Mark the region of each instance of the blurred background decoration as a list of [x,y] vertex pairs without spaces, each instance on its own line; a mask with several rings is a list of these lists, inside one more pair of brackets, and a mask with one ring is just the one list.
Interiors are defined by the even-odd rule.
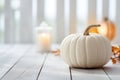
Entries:
[[38,27],[36,27],[35,31],[36,41],[37,47],[39,52],[50,52],[51,51],[52,39],[52,27],[49,26],[46,22],[42,22]]
[[94,24],[98,22],[103,20],[104,17],[108,17],[109,19],[110,20],[114,22],[116,26],[116,33],[115,38],[111,41],[114,42],[120,42],[120,8],[120,0],[0,0],[0,42],[1,44],[6,43],[35,43],[34,32],[35,27],[39,26],[39,24],[43,21],[47,22],[48,25],[52,26],[53,30],[53,42],[56,43],[60,43],[64,37],[68,35],[69,34],[78,32],[79,33],[83,31],[86,27],[86,26],[90,24]]
[[89,30],[90,33],[97,33],[102,35],[106,37],[111,41],[115,38],[116,34],[116,27],[114,23],[115,22],[113,22],[106,17],[103,19],[103,21],[97,23],[100,24],[100,27],[94,27]]

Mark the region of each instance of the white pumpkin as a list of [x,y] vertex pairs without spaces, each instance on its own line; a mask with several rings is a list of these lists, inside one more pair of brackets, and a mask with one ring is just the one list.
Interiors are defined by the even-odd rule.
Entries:
[[87,68],[94,68],[101,67],[107,63],[109,61],[112,54],[111,47],[111,45],[108,39],[99,34],[91,34],[87,33],[89,28],[93,26],[96,26],[94,25],[93,25],[89,27],[84,35],[82,34],[72,34],[68,36],[62,41],[60,51],[61,49],[61,56],[68,65],[72,67]]

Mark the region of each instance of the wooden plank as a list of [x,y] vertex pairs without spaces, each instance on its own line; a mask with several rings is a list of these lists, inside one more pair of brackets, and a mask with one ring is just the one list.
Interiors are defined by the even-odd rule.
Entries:
[[[56,32],[57,36],[56,34],[57,39],[57,43],[61,43],[61,42],[65,36],[65,31],[64,27],[65,29],[64,22],[64,0],[57,0],[57,8],[56,21],[57,25],[56,23],[57,29],[57,34]],[[59,36],[59,37],[58,38],[58,36]]]
[[107,65],[106,64],[104,68],[103,68],[107,75],[109,76],[110,80],[120,80],[120,64],[119,63],[117,64],[112,64],[110,61]]
[[7,55],[2,56],[0,59],[0,79],[7,73],[8,73],[11,68],[18,62],[16,61],[20,61],[19,60],[23,55],[30,47],[30,45],[23,46],[21,45],[15,45],[11,50],[7,51],[6,55],[7,53]]
[[1,45],[0,48],[0,65],[2,65],[2,61],[5,56],[9,55],[9,50],[10,52],[12,48],[13,50],[13,46],[11,45],[12,46],[8,45]]
[[106,74],[102,69],[76,69],[72,68],[71,70],[72,76],[72,80],[110,80]]
[[76,0],[70,0],[70,20],[69,24],[70,28],[70,34],[75,33],[76,33],[77,29],[77,25],[76,12]]
[[25,54],[17,64],[1,79],[4,80],[9,80],[7,79],[12,80],[36,80],[37,77],[39,72],[42,67],[46,54],[43,54],[37,53],[35,47],[33,47],[26,53],[28,54]]
[[2,54],[3,55],[5,52],[6,54],[6,50],[7,51],[12,47],[9,45],[2,45],[4,44],[0,45],[0,58]]
[[70,75],[69,66],[65,64],[61,58],[59,57],[61,56],[55,56],[51,54],[48,54],[48,56],[43,67],[42,71],[41,72],[38,80],[70,80]]
[[20,30],[19,28],[20,32],[19,30],[20,38],[20,43],[32,43],[33,41],[33,23],[32,10],[32,0],[20,0],[20,2],[22,5],[20,7],[20,13],[21,11],[20,20]]

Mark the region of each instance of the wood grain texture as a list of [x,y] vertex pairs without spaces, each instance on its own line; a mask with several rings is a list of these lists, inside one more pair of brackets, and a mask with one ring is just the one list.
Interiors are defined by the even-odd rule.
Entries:
[[16,63],[16,65],[9,71],[10,72],[6,74],[2,79],[3,80],[36,80],[37,77],[40,69],[43,63],[44,59],[46,55],[47,54],[43,54],[37,53],[35,47],[31,47],[33,48],[30,48],[28,52],[20,59],[18,63]]
[[111,80],[120,80],[120,63],[116,64],[112,64],[110,61],[109,63],[105,65],[103,69],[106,73],[110,79]]
[[[120,78],[120,64],[114,64],[110,63],[110,62],[103,67],[104,68],[96,69],[81,69],[69,68],[69,66],[65,64],[63,60],[62,60],[60,56],[56,56],[52,54],[42,54],[38,53],[35,46],[31,45],[0,45],[0,80],[119,80]],[[53,49],[55,49],[55,46],[53,46]],[[57,45],[56,47],[58,47]]]
[[78,69],[72,68],[71,70],[72,76],[72,80],[110,80],[108,76],[106,74],[102,69]]
[[55,56],[51,54],[48,54],[48,55],[43,68],[41,72],[38,80],[70,80],[70,73],[68,65],[67,66],[59,56]]
[[10,50],[6,50],[8,51],[4,54],[6,55],[3,55],[0,59],[0,80],[6,73],[10,72],[9,71],[17,62],[22,56],[30,47],[28,44],[28,46],[14,45],[16,46],[11,46],[11,49]]
[[11,48],[10,45],[0,45],[0,56],[3,55],[5,54],[3,53],[5,53]]

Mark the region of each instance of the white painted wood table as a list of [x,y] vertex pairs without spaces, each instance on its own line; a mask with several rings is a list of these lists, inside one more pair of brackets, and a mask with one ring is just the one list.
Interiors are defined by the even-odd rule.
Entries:
[[98,69],[80,69],[68,68],[70,67],[66,64],[64,62],[61,58],[60,56],[56,56],[52,54],[41,54],[37,52],[35,46],[31,45],[0,45],[0,80],[120,80],[120,64],[112,65],[114,64],[109,63],[102,68]]

